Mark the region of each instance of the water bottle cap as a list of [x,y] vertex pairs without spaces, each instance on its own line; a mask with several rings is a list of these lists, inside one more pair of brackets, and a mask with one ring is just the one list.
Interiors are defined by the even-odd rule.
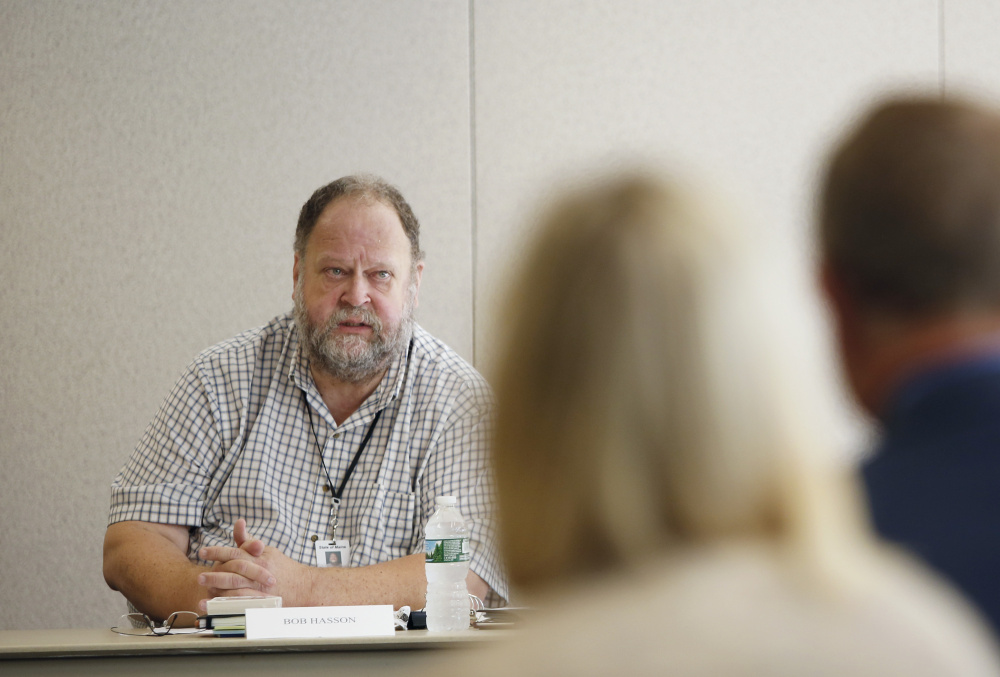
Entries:
[[440,506],[455,506],[457,503],[457,498],[454,496],[437,496],[435,500],[436,504]]

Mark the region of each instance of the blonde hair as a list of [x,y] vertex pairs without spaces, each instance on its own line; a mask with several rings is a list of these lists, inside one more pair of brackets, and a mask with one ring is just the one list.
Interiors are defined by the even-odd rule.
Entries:
[[627,567],[669,547],[722,537],[761,536],[780,540],[801,532],[807,489],[792,453],[804,444],[772,349],[773,326],[764,319],[764,296],[731,215],[709,208],[685,187],[641,173],[594,182],[558,201],[536,225],[537,237],[510,292],[500,324],[505,328],[494,382],[498,401],[495,458],[500,536],[512,583],[525,589],[569,578]]

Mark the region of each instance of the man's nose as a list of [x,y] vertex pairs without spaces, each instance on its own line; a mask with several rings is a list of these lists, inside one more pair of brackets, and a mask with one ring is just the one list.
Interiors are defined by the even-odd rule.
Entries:
[[370,300],[368,285],[363,275],[354,274],[350,277],[342,295],[342,300],[352,306],[357,307],[364,305]]

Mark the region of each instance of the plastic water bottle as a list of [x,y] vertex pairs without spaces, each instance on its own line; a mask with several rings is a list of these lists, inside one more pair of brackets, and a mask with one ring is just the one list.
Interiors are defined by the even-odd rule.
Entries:
[[468,629],[470,622],[470,605],[466,581],[471,554],[469,548],[469,533],[467,524],[456,507],[457,499],[453,496],[437,496],[436,501],[437,509],[426,525],[425,536],[426,559],[425,569],[427,581],[426,610],[426,622],[428,631],[452,631]]

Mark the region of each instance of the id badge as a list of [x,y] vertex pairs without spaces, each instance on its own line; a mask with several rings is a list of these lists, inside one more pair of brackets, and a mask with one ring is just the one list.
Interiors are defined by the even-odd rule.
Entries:
[[350,549],[348,540],[315,540],[316,565],[319,567],[348,567],[350,559]]

